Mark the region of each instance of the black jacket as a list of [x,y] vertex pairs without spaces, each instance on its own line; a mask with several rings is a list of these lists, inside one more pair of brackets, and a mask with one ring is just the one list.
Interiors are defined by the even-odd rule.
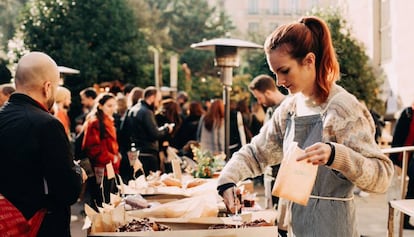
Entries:
[[178,149],[182,149],[189,141],[197,141],[197,131],[199,123],[201,116],[191,115],[189,115],[189,116],[185,118],[182,125],[177,132],[173,142],[175,147]]
[[153,110],[144,100],[142,100],[132,107],[128,113],[127,119],[124,125],[129,132],[131,138],[131,142],[135,143],[136,146],[140,153],[149,153],[156,154],[159,150],[159,146],[158,141],[162,138],[168,135],[168,127],[158,127]]
[[[393,133],[393,139],[391,145],[393,147],[400,147],[405,145],[405,142],[409,134],[410,129],[410,125],[413,114],[413,111],[411,107],[407,107],[402,111],[400,116],[396,123]],[[399,166],[402,166],[401,161],[399,158],[401,155],[401,153],[392,153],[394,154],[390,154],[390,158],[393,162],[395,164]]]
[[[48,211],[43,222],[38,236],[70,236],[70,205],[76,202],[81,189],[81,176],[79,167],[73,164],[73,155],[69,141],[62,124],[42,106],[34,100],[25,94],[12,94],[9,101],[0,110],[0,161],[3,167],[0,173],[0,192],[21,211],[28,220],[40,209],[46,207]],[[44,179],[47,185],[46,190]]]

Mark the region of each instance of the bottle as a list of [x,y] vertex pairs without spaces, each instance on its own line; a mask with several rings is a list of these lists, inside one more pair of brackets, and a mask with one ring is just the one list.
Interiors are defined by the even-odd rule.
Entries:
[[130,166],[134,166],[135,162],[138,157],[136,156],[138,156],[138,152],[136,148],[135,143],[131,143],[131,147],[129,153],[128,152],[128,157],[130,165]]
[[272,183],[275,179],[272,175],[272,169],[269,165],[268,167],[266,167],[264,174],[264,179],[265,197],[265,209],[269,209],[274,208],[275,205],[277,205],[277,203],[273,203],[272,198]]

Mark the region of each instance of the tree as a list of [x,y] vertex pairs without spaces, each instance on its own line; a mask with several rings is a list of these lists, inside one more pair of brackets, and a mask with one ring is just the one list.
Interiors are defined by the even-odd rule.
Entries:
[[[150,48],[159,52],[161,67],[162,85],[168,85],[169,73],[169,60],[171,55],[176,54],[179,56],[179,63],[181,66],[178,71],[178,90],[191,88],[192,81],[197,83],[201,77],[206,78],[209,76],[217,76],[217,70],[214,66],[214,52],[195,50],[189,47],[193,43],[212,38],[222,37],[229,31],[234,28],[230,20],[225,14],[209,6],[206,0],[128,0],[129,4],[136,14],[140,31],[144,33],[145,37],[150,44]],[[188,69],[195,78],[191,80],[185,80],[183,65]],[[151,80],[155,80],[152,76]],[[149,67],[154,67],[150,64]]]
[[[168,34],[168,29],[163,21],[163,12],[159,9],[162,9],[153,4],[153,1],[149,0],[128,0],[128,3],[137,18],[137,22],[139,30],[144,34],[149,44],[155,49],[162,50],[167,45],[171,45],[171,39]],[[164,1],[155,1],[159,4]]]
[[340,66],[341,79],[337,83],[342,86],[359,99],[365,102],[368,108],[382,114],[385,112],[384,103],[380,98],[380,88],[383,83],[385,77],[379,68],[376,68],[372,65],[368,56],[365,52],[364,47],[359,41],[352,36],[350,27],[349,29],[346,19],[343,18],[338,10],[324,11],[320,10],[314,13],[326,21],[330,29],[333,42],[337,55]]
[[134,15],[124,0],[91,0],[87,1],[77,0],[31,0],[25,8],[21,22],[22,39],[24,39],[24,47],[31,50],[37,50],[47,52],[58,64],[78,68],[81,72],[80,76],[72,80],[67,80],[68,84],[80,89],[95,83],[118,80],[122,82],[140,82],[144,73],[142,68],[148,58],[147,43],[143,35],[138,29]]
[[[161,20],[155,23],[157,27],[166,31],[170,40],[161,45],[165,59],[171,54],[178,54],[180,64],[186,64],[191,71],[193,77],[193,81],[197,82],[202,78],[217,77],[217,68],[214,67],[214,52],[195,50],[190,47],[191,43],[196,43],[206,39],[216,38],[225,36],[227,32],[231,31],[234,27],[228,16],[223,12],[219,11],[215,8],[209,6],[206,0],[175,0],[171,1],[163,0],[148,0],[151,9],[155,9],[161,13]],[[185,87],[185,82],[183,78],[179,78],[179,86]],[[166,60],[165,65],[169,63]],[[194,88],[199,90],[199,87]]]
[[[234,29],[234,27],[228,16],[223,12],[218,10],[214,7],[209,7],[207,0],[174,0],[169,2],[169,4],[155,4],[159,7],[163,7],[163,9],[159,9],[163,12],[162,19],[163,24],[169,29],[168,33],[172,40],[172,44],[167,49],[181,54],[188,50],[190,45],[193,43],[202,41],[204,39],[209,39],[217,37],[224,37],[230,30]],[[158,0],[150,0],[150,2],[158,2]]]
[[7,41],[13,37],[15,30],[17,22],[17,16],[23,5],[26,1],[27,0],[4,0],[0,1],[0,51],[2,48],[6,48],[7,44]]
[[79,97],[79,90],[94,84],[111,81],[128,82],[141,85],[147,85],[151,84],[146,66],[148,59],[148,45],[143,33],[138,30],[136,18],[125,0],[29,0],[22,12],[20,23],[20,27],[16,33],[9,51],[10,58],[14,63],[28,50],[34,50],[46,52],[60,65],[72,67],[81,70],[79,75],[65,77],[65,86],[71,90],[73,101],[70,112],[72,118],[79,114],[81,107]]

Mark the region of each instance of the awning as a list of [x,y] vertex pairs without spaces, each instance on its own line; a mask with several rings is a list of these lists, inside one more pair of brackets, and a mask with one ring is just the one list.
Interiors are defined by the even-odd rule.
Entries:
[[65,74],[79,74],[80,72],[79,70],[63,66],[58,66],[58,69],[60,73]]

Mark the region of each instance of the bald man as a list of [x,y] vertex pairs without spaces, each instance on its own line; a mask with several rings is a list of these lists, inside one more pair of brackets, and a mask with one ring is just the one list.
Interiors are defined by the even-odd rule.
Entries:
[[18,63],[15,79],[16,91],[11,96],[8,102],[0,110],[0,162],[2,168],[0,172],[0,193],[12,203],[28,219],[32,218],[39,210],[46,208],[47,212],[44,218],[37,236],[70,236],[70,205],[76,202],[81,189],[82,177],[82,170],[74,164],[71,147],[63,126],[49,111],[54,104],[56,91],[59,83],[59,73],[56,63],[46,54],[39,52],[32,52],[23,56]]

